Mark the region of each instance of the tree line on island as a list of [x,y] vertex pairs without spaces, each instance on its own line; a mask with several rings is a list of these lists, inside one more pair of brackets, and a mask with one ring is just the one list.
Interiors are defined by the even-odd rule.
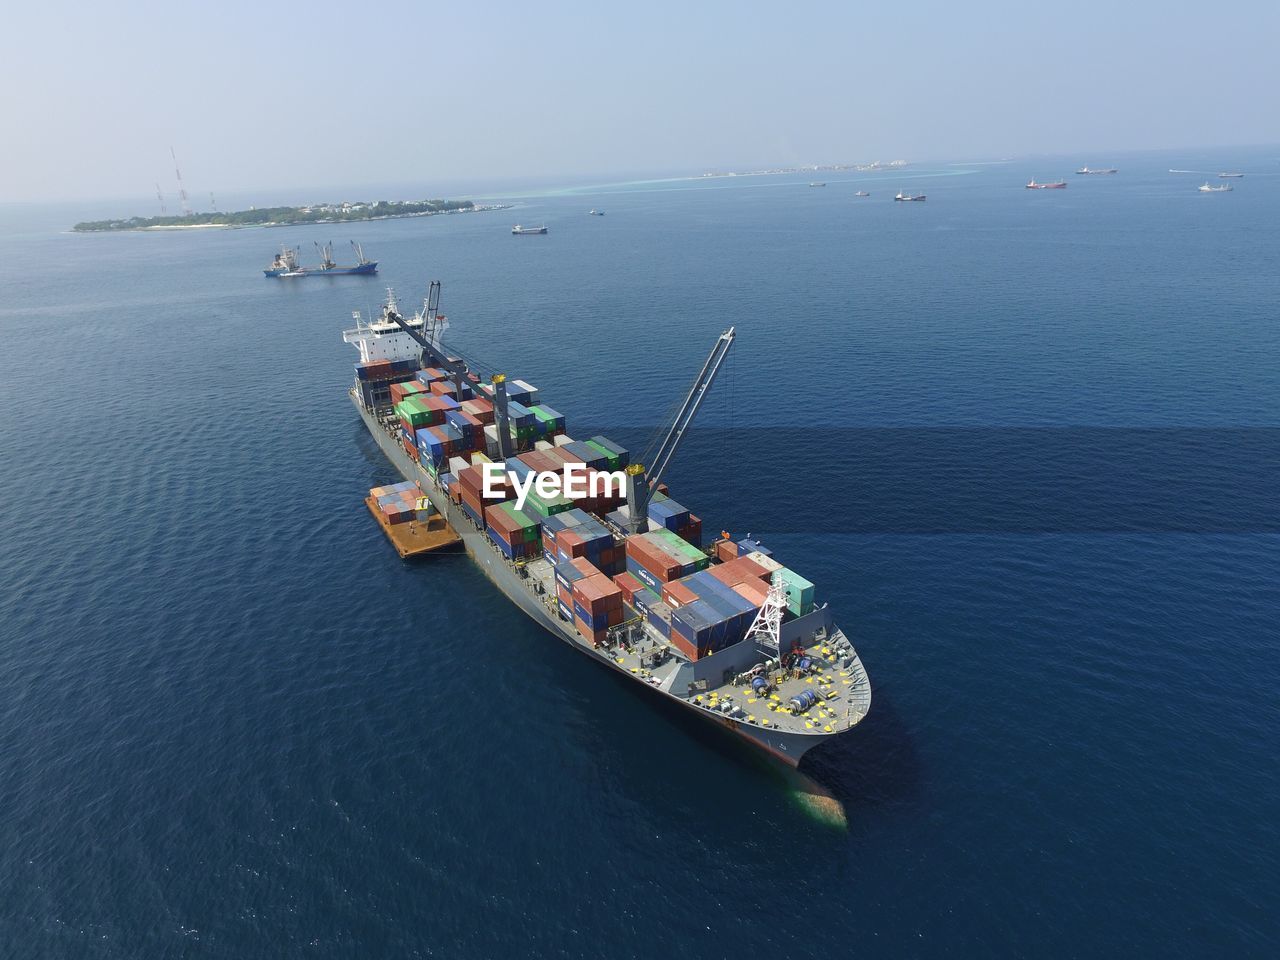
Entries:
[[239,226],[344,222],[394,217],[416,216],[474,209],[474,203],[469,200],[435,200],[415,201],[381,201],[287,207],[254,208],[246,211],[194,213],[175,216],[133,217],[124,219],[78,222],[73,229],[79,232],[111,231],[145,229],[150,227]]

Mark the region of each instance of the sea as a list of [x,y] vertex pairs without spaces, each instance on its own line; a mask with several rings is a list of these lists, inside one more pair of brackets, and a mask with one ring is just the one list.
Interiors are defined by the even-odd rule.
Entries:
[[[472,191],[507,210],[338,225],[80,235],[75,221],[150,212],[141,202],[0,206],[0,955],[17,958],[1002,957],[1271,957],[1280,934],[1280,148],[1244,148],[687,179],[581,178]],[[452,347],[539,388],[576,437],[605,433],[641,456],[651,448],[720,332],[735,328],[733,354],[664,479],[712,534],[753,535],[811,581],[856,645],[874,686],[869,718],[806,758],[802,770],[839,799],[845,824],[818,815],[771,765],[557,642],[508,603],[463,555],[401,562],[361,502],[371,486],[398,480],[351,407],[353,310],[371,316],[392,287],[406,310],[418,305],[438,279]],[[377,278],[264,279],[273,251],[332,241],[341,261],[355,240],[380,264]],[[258,203],[381,199],[353,186],[348,193],[257,198]],[[1025,190],[1030,178],[1069,181],[1066,190]],[[545,236],[511,236],[514,223],[548,226]],[[1118,167],[1116,175],[1075,176],[1083,165]],[[898,190],[927,194],[925,203],[894,203]],[[422,183],[387,198],[435,195]]]

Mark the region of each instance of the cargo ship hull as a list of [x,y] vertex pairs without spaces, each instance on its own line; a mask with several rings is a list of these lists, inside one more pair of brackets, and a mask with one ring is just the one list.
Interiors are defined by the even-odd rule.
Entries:
[[565,643],[627,679],[679,706],[701,719],[726,728],[788,766],[795,767],[807,752],[844,731],[794,733],[786,730],[765,728],[711,711],[637,677],[584,639],[570,623],[560,620],[554,610],[555,596],[539,595],[532,580],[521,576],[465,514],[441,489],[432,476],[410,458],[398,440],[363,404],[354,390],[349,397],[375,441],[390,462],[405,479],[416,482],[462,540],[467,553],[500,591],[540,626]]
[[360,265],[350,267],[314,268],[301,267],[292,269],[285,267],[264,269],[264,276],[268,277],[295,276],[299,277],[306,276],[372,275],[376,275],[378,262],[368,262]]

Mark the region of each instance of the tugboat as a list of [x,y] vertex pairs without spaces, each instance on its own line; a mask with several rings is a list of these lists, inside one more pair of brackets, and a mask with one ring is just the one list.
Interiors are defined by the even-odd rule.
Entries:
[[900,191],[894,198],[895,201],[917,202],[921,202],[926,200],[926,194],[921,194],[915,195],[909,194],[905,194]]
[[1229,184],[1223,184],[1216,186],[1212,186],[1206,181],[1203,185],[1197,188],[1199,192],[1205,193],[1226,192],[1232,191],[1233,187]]
[[374,275],[377,271],[377,262],[368,260],[363,253],[362,246],[352,240],[352,246],[356,254],[357,262],[354,266],[340,266],[332,259],[332,244],[316,245],[321,257],[321,264],[317,267],[302,266],[299,261],[299,248],[283,247],[264,271],[265,277],[303,277],[319,275],[335,276],[342,275]]
[[543,235],[548,233],[547,228],[544,224],[536,227],[527,227],[520,225],[514,225],[511,231],[513,235]]
[[1047,189],[1064,189],[1068,186],[1065,180],[1047,183],[1038,183],[1034,178],[1025,185],[1027,189],[1036,189],[1040,190]]

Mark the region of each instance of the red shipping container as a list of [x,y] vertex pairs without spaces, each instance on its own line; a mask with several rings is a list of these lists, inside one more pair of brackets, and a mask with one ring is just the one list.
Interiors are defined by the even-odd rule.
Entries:
[[601,575],[601,571],[585,558],[575,558],[570,561],[571,566],[583,574],[584,578]]
[[770,573],[766,569],[747,557],[743,556],[725,563],[709,566],[708,572],[726,585],[733,586],[746,580],[753,579],[770,580]]
[[762,607],[769,592],[769,583],[755,578],[749,578],[731,586],[733,590],[756,607]]
[[681,565],[677,560],[644,539],[643,535],[635,535],[625,541],[627,558],[633,560],[660,581],[666,582],[679,577]]
[[671,644],[687,658],[695,661],[699,659],[699,652],[697,648],[674,630],[672,630],[669,639]]
[[716,558],[722,562],[727,562],[734,559],[738,556],[738,547],[737,543],[731,540],[721,540],[716,542],[715,547]]
[[437,396],[454,396],[456,393],[456,388],[451,381],[435,381],[430,386],[431,393]]
[[615,576],[613,579],[619,588],[623,598],[626,603],[632,603],[637,592],[644,589],[644,585],[632,574],[624,572]]
[[574,619],[575,628],[588,640],[598,646],[604,643],[607,636],[607,629],[592,632],[583,620],[575,612]]
[[697,594],[687,586],[679,581],[664,583],[661,595],[663,602],[674,608],[693,602],[698,599]]

